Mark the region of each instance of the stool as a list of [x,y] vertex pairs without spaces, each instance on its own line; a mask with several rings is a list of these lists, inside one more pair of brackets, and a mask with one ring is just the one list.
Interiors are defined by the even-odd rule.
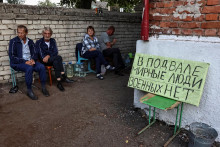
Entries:
[[[175,100],[160,96],[149,93],[148,93],[140,99],[140,101],[141,103],[149,105],[149,124],[140,131],[138,132],[138,136],[139,135],[144,131],[150,127],[150,126],[154,124],[156,120],[155,117],[155,108],[161,109],[164,110],[169,110],[174,108],[177,107],[177,111],[175,124],[174,133],[172,137],[164,144],[164,147],[167,147],[168,145],[175,137],[180,131],[181,127],[182,116],[183,106],[183,102],[180,102]],[[151,107],[155,107],[153,109],[153,120],[151,123]],[[179,118],[179,126],[177,131],[177,126],[178,116]],[[179,115],[179,108],[181,104],[181,108],[180,113]]]
[[45,68],[46,68],[48,72],[48,76],[50,81],[50,86],[52,86],[52,66],[45,66]]

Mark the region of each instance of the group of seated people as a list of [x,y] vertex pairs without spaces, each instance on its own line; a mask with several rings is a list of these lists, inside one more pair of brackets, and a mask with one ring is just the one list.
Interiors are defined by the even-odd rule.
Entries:
[[[70,84],[74,81],[65,76],[63,65],[62,58],[58,53],[57,45],[55,39],[51,37],[53,33],[52,29],[49,27],[45,27],[42,32],[43,37],[34,43],[31,39],[27,37],[28,31],[27,27],[23,25],[19,25],[17,28],[17,37],[10,40],[9,47],[9,51],[10,65],[14,70],[19,71],[23,71],[25,74],[25,80],[27,88],[27,96],[33,100],[37,100],[38,98],[34,93],[32,89],[33,71],[38,72],[41,84],[43,96],[51,96],[45,86],[46,82],[46,71],[45,66],[53,66],[55,74],[57,81],[57,88],[61,91],[65,90],[62,84],[62,80]],[[119,48],[111,48],[116,42],[116,40],[110,41],[109,36],[113,36],[115,29],[113,26],[110,26],[107,31],[102,33],[100,37],[100,41],[94,36],[95,32],[94,28],[90,25],[87,29],[87,33],[83,39],[82,56],[89,59],[95,58],[96,64],[96,76],[98,79],[103,80],[103,76],[101,73],[101,65],[105,65],[106,69],[111,70],[115,70],[115,74],[122,76],[121,69],[125,68],[121,55]],[[113,58],[113,62],[115,67],[111,66],[105,59],[104,56]]]

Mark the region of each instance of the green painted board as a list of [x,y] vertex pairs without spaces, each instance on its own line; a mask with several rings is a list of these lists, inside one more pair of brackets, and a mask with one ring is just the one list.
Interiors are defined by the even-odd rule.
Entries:
[[128,83],[128,87],[130,87],[149,92],[158,95],[162,96],[187,103],[199,106],[200,100],[202,95],[206,77],[209,67],[209,63],[179,59],[158,56],[145,54],[136,53],[129,79]]
[[[171,99],[160,96],[155,96],[149,99],[147,99],[148,98],[147,96],[144,98],[142,98],[141,102],[148,105],[155,107],[159,109],[166,110],[168,108],[169,108],[177,102],[176,100]],[[144,100],[145,98],[148,100]]]

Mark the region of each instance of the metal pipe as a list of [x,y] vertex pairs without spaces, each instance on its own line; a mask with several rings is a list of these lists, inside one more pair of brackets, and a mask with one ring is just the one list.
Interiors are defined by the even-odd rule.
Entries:
[[147,41],[149,38],[149,0],[144,0],[144,4],[145,6],[143,16],[141,27],[141,40]]

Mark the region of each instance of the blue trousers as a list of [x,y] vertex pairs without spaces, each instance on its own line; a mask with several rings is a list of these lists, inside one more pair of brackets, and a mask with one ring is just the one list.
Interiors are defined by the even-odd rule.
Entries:
[[38,72],[39,74],[40,79],[42,87],[45,87],[46,79],[46,70],[44,65],[38,62],[35,62],[35,65],[33,66],[28,65],[24,63],[20,64],[12,64],[11,66],[14,70],[18,71],[22,71],[25,72],[25,78],[27,89],[31,89],[31,87],[33,79],[33,71]]
[[103,55],[99,50],[94,50],[96,51],[87,51],[82,55],[83,57],[88,59],[95,58],[96,64],[96,73],[99,74],[101,73],[101,66],[102,64],[106,66],[108,65],[108,63],[105,59]]

